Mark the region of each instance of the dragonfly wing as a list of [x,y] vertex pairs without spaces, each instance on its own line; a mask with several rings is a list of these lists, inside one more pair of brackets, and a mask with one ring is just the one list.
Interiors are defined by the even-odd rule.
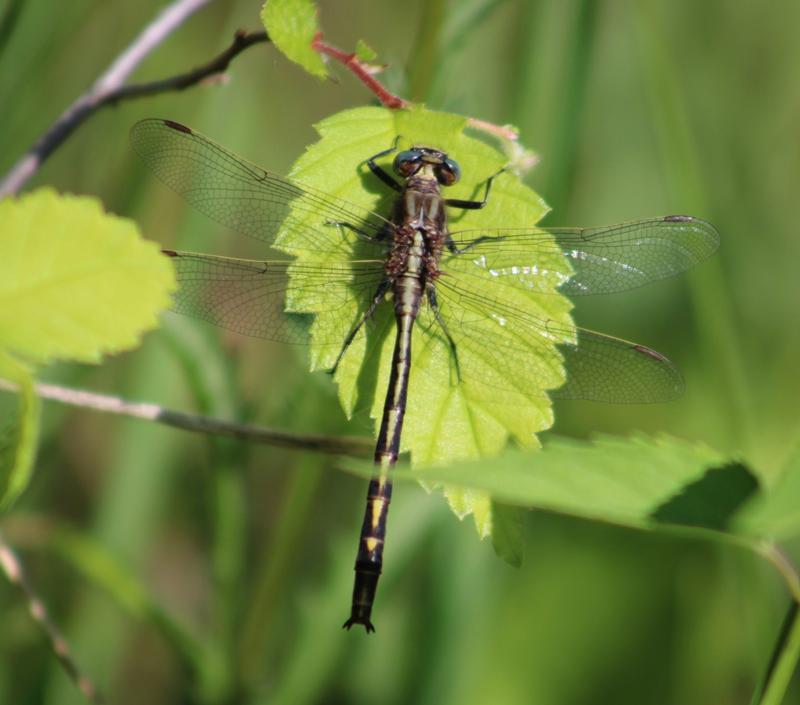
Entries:
[[185,252],[164,251],[171,258],[176,270],[179,288],[174,297],[173,310],[208,321],[221,327],[246,335],[289,343],[302,344],[309,342],[310,314],[286,312],[293,302],[314,302],[314,314],[325,317],[324,335],[320,337],[315,331],[314,344],[340,346],[357,321],[359,312],[367,308],[384,276],[383,262],[354,262],[343,264],[308,265],[290,261],[256,261]]
[[349,254],[356,245],[361,247],[360,254],[366,257],[384,255],[387,245],[373,240],[380,237],[389,223],[381,216],[332,196],[300,185],[263,169],[245,160],[189,128],[173,121],[158,119],[146,119],[135,124],[130,135],[132,146],[147,166],[165,183],[205,215],[241,233],[272,244],[282,226],[292,229],[292,248],[326,253]]
[[442,270],[457,272],[459,276],[485,276],[488,272],[498,284],[541,293],[553,293],[553,289],[568,295],[607,294],[631,289],[683,272],[712,255],[719,245],[719,234],[711,223],[689,216],[667,216],[616,225],[591,228],[516,229],[462,231],[451,235],[455,247],[461,254],[447,254],[443,257]]
[[[526,395],[536,394],[547,388],[555,397],[617,403],[646,403],[667,401],[681,395],[684,385],[681,374],[666,357],[642,345],[559,323],[534,315],[508,300],[487,297],[486,293],[452,277],[441,277],[436,288],[441,320],[453,341],[461,378],[476,387],[495,387]],[[439,355],[453,355],[443,328],[429,307],[421,318],[427,335],[437,338]],[[562,378],[562,367],[566,367],[566,383]]]

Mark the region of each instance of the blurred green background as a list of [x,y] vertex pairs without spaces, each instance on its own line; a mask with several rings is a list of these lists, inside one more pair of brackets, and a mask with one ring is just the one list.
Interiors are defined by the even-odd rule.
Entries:
[[[720,705],[746,703],[767,661],[788,597],[774,572],[749,553],[700,541],[640,532],[538,512],[527,518],[528,551],[522,570],[509,568],[435,497],[408,485],[395,491],[384,574],[374,615],[378,633],[344,632],[365,483],[333,470],[330,458],[193,437],[164,427],[47,405],[36,479],[15,511],[0,526],[24,557],[34,583],[73,646],[78,662],[114,703],[462,703]],[[769,486],[798,435],[800,333],[796,193],[800,180],[800,3],[666,0],[409,0],[405,2],[330,0],[319,3],[327,39],[346,49],[363,37],[390,66],[384,79],[392,89],[434,107],[520,127],[522,141],[543,159],[526,180],[553,206],[547,225],[603,224],[668,213],[691,213],[716,223],[724,241],[719,255],[686,277],[627,294],[579,301],[576,316],[581,324],[650,345],[674,358],[688,380],[685,397],[670,405],[617,407],[577,402],[558,404],[555,432],[584,438],[595,432],[667,432],[746,457]],[[147,237],[168,246],[233,255],[258,256],[258,247],[200,217],[144,170],[128,147],[127,132],[137,119],[154,115],[182,121],[280,174],[314,138],[313,123],[334,112],[371,101],[360,83],[336,68],[337,81],[318,82],[264,44],[237,58],[225,83],[128,103],[98,113],[51,158],[31,184],[98,196],[112,212],[137,219]],[[169,314],[141,348],[96,367],[61,366],[45,371],[47,379],[140,400],[311,433],[370,434],[368,419],[345,420],[328,377],[308,374],[303,351],[245,339]],[[0,173],[7,168],[150,20],[162,2],[5,0],[0,14],[18,8],[16,25],[0,37]],[[16,589],[0,582],[0,703],[77,703],[83,700],[63,673]],[[224,48],[236,28],[258,29],[258,0],[218,0],[190,20],[140,67],[136,80],[164,77],[198,65]],[[158,608],[133,600],[134,590],[100,558],[108,553],[151,593]],[[798,682],[786,702],[800,700]]]

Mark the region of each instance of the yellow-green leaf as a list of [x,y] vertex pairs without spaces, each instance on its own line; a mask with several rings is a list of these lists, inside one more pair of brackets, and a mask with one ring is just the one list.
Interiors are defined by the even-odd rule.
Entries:
[[355,52],[358,59],[363,62],[369,62],[374,61],[377,57],[377,52],[363,40],[359,39],[357,42]]
[[[539,447],[536,434],[552,425],[553,416],[547,392],[564,382],[564,366],[549,368],[536,390],[529,385],[518,392],[497,389],[488,394],[486,387],[466,380],[453,384],[449,349],[441,338],[425,334],[423,323],[416,325],[412,345],[412,367],[402,449],[410,452],[415,467],[496,455],[512,438],[525,447]],[[466,199],[480,198],[487,179],[506,165],[503,154],[464,133],[468,121],[462,116],[419,109],[395,111],[379,108],[361,108],[334,115],[316,126],[321,137],[294,165],[292,177],[312,187],[388,216],[396,196],[364,167],[365,159],[391,146],[399,135],[399,149],[423,143],[444,150],[461,165],[462,181],[447,189],[447,197]],[[380,306],[371,324],[371,334],[356,339],[341,362],[336,375],[340,399],[348,415],[358,406],[368,408],[378,426],[389,380],[394,338],[394,316],[391,304]],[[507,171],[496,177],[488,206],[480,211],[452,211],[451,228],[455,229],[534,226],[547,210],[541,198]],[[343,312],[324,303],[324,294],[339,286],[335,301],[349,301],[347,314],[354,321],[369,305],[370,299],[353,295],[346,280],[326,285],[326,292],[309,291],[292,298],[291,311],[316,314],[311,328],[312,340],[329,341]],[[302,243],[304,211],[293,213],[292,226],[279,233],[276,245],[305,264],[347,266],[348,260],[358,255],[341,242],[341,232],[331,227],[330,238],[338,238],[337,247],[323,248],[326,252],[315,251]],[[503,291],[515,305],[558,324],[565,331],[573,330],[570,314],[571,302],[556,292],[559,278],[554,275],[552,292],[544,296],[527,291]],[[477,350],[459,349],[459,361],[486,377],[531,379],[526,366],[539,351],[532,346],[530,352],[497,360]],[[481,536],[489,534],[491,525],[491,499],[485,492],[452,488],[445,491],[451,506],[460,517],[473,512]],[[486,296],[491,296],[495,285],[489,272],[470,261],[459,265],[450,254],[443,256],[443,267],[470,267],[469,282]],[[339,352],[329,346],[312,346],[312,369],[329,369]],[[569,273],[569,265],[559,256],[544,264],[553,272]],[[499,324],[492,327],[499,343],[513,334]],[[515,340],[505,347],[519,349],[526,341]],[[389,169],[392,154],[381,161]]]
[[[557,511],[565,514],[641,528],[669,525],[702,530],[728,530],[736,513],[757,493],[758,483],[747,469],[735,464],[707,446],[664,436],[624,438],[601,436],[590,443],[562,438],[550,440],[540,452],[511,451],[495,458],[437,467],[415,468],[399,467],[393,472],[396,480],[411,480],[460,485],[467,491],[486,492],[498,501],[511,505]],[[365,476],[373,474],[375,469],[362,460],[341,460],[343,466]]]
[[143,240],[132,221],[106,213],[97,199],[70,195],[60,195],[48,188],[18,198],[0,202],[0,347],[26,361],[43,362],[56,359],[95,362],[103,355],[134,347],[143,332],[157,325],[157,314],[169,304],[169,294],[174,287],[174,274],[167,258],[161,256],[156,245]]
[[16,408],[7,418],[0,421],[0,488],[0,510],[7,510],[26,488],[30,480],[32,474],[39,428],[39,399],[35,393],[33,377],[30,367],[0,349],[0,377],[10,381],[17,385]]
[[319,30],[317,18],[317,9],[312,0],[267,0],[262,9],[261,18],[273,44],[289,59],[298,64],[311,74],[321,78],[327,77],[327,68],[321,57],[312,47],[312,43]]

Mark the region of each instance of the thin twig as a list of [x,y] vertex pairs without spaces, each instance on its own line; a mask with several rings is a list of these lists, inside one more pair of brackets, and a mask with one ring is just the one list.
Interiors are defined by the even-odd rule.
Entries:
[[116,104],[122,100],[146,96],[168,91],[182,90],[224,72],[233,58],[253,44],[270,41],[265,32],[250,33],[236,32],[231,46],[206,64],[190,71],[153,82],[125,85],[128,76],[148,54],[191,15],[212,0],[176,0],[160,14],[155,19],[111,65],[95,82],[93,86],[67,109],[12,168],[0,183],[0,197],[16,193],[36,173],[43,163],[64,141],[73,131],[95,112],[104,106]]
[[91,679],[82,673],[73,656],[68,644],[50,617],[44,604],[30,585],[21,562],[16,554],[0,532],[0,568],[10,582],[19,587],[27,599],[29,611],[32,617],[40,626],[46,634],[54,652],[68,676],[87,700],[95,705],[101,705],[104,701]]
[[321,31],[315,37],[311,45],[313,49],[322,55],[334,59],[343,65],[365,84],[370,91],[374,93],[384,107],[395,109],[401,109],[410,107],[410,102],[391,93],[372,75],[376,72],[376,68],[360,60],[355,53],[348,53],[333,46],[324,41]]
[[[42,398],[82,408],[151,421],[193,432],[231,437],[248,442],[332,454],[361,457],[369,454],[372,442],[367,438],[350,437],[336,437],[306,434],[297,434],[254,425],[237,423],[201,415],[195,415],[168,409],[155,404],[128,402],[118,397],[49,384],[40,383],[35,386],[37,394]],[[14,383],[0,378],[0,390],[14,391],[18,388]]]
[[[353,73],[378,99],[383,106],[392,109],[405,109],[412,106],[410,102],[392,93],[387,89],[375,78],[374,74],[380,71],[382,67],[376,67],[359,59],[357,54],[346,52],[324,41],[321,31],[315,37],[311,45],[315,51],[340,63]],[[468,124],[475,129],[480,130],[499,138],[515,143],[519,137],[518,131],[511,126],[507,125],[500,126],[486,121],[468,117]]]
[[115,104],[122,100],[146,96],[169,91],[180,91],[202,82],[211,77],[225,72],[232,60],[250,46],[269,41],[269,36],[263,31],[251,33],[239,30],[235,33],[232,44],[224,51],[207,63],[185,73],[155,81],[124,86],[106,96],[98,107],[108,104]]

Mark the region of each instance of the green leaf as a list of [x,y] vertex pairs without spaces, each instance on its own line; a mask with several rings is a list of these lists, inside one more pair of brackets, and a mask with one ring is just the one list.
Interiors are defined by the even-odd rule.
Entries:
[[[547,390],[560,386],[565,381],[563,366],[542,376],[540,389],[516,393],[499,390],[488,399],[484,388],[477,388],[464,380],[458,385],[452,383],[449,349],[441,338],[423,335],[423,324],[416,325],[412,345],[412,369],[401,449],[410,452],[413,464],[419,466],[490,456],[501,452],[511,438],[526,447],[538,447],[536,433],[549,427],[554,419]],[[479,197],[487,179],[504,167],[505,157],[490,146],[464,134],[467,121],[462,116],[419,109],[396,111],[379,108],[360,108],[335,115],[315,126],[321,137],[295,164],[291,175],[295,179],[327,193],[384,214],[389,214],[395,196],[364,168],[365,159],[391,146],[399,135],[399,150],[416,143],[442,148],[461,165],[462,180],[447,191],[449,197],[466,199]],[[388,302],[375,313],[370,335],[356,337],[335,374],[341,402],[348,415],[357,407],[367,407],[378,428],[389,378],[394,341],[394,313]],[[451,214],[451,223],[459,229],[533,226],[547,211],[542,199],[508,172],[496,177],[488,206],[482,210]],[[339,254],[319,253],[303,244],[302,212],[296,212],[291,227],[280,232],[275,245],[305,264],[323,263],[344,266],[357,256],[352,243],[342,245],[342,234],[331,227],[331,238],[336,238]],[[513,303],[573,331],[569,300],[557,293],[558,277],[553,278],[553,293],[545,296],[507,289]],[[325,303],[325,293],[316,291],[294,297],[289,304],[291,311],[316,314],[311,329],[312,340],[330,340],[342,310]],[[448,487],[446,494],[452,509],[461,517],[473,512],[481,536],[488,535],[491,525],[491,502],[487,493]],[[478,351],[460,350],[461,362],[490,376],[529,377],[523,373],[537,351],[533,346],[530,353],[502,360],[503,370],[498,370]],[[469,263],[458,264],[447,254],[449,268],[470,267],[470,281],[490,296],[494,284],[489,273]],[[352,294],[346,282],[329,284],[342,289],[334,300],[350,299],[348,314],[355,322],[371,301]],[[312,369],[330,369],[338,352],[329,346],[312,345]],[[563,256],[543,264],[555,273],[569,274],[569,267]],[[513,334],[495,325],[493,332],[499,339]],[[391,163],[391,154],[381,161],[388,168]]]
[[[729,521],[733,507],[739,507],[757,485],[752,475],[741,466],[729,464],[724,457],[706,446],[663,436],[622,438],[600,436],[590,443],[565,439],[552,440],[539,452],[510,451],[499,457],[447,466],[412,469],[400,465],[393,471],[395,480],[422,480],[435,483],[457,484],[472,491],[484,491],[498,501],[523,507],[545,509],[575,516],[639,528],[650,528],[665,524],[687,528],[720,528],[720,516]],[[365,476],[374,473],[374,468],[363,461],[341,460],[344,467]]]
[[262,7],[261,18],[273,44],[289,59],[298,64],[311,74],[324,79],[328,74],[326,66],[321,57],[312,47],[312,43],[319,31],[317,16],[317,9],[311,0],[267,0]]
[[738,463],[731,463],[722,467],[709,469],[703,476],[681,488],[680,492],[661,505],[650,516],[658,522],[712,529],[720,531],[727,530],[736,514],[759,490],[759,482],[746,466]]
[[47,188],[18,198],[0,202],[0,332],[0,347],[22,359],[39,363],[59,358],[94,363],[104,354],[135,347],[142,332],[157,325],[157,313],[169,304],[169,293],[174,287],[174,274],[167,258],[161,256],[156,245],[142,240],[134,222],[104,212],[99,202],[92,198],[58,194]]
[[492,517],[491,536],[493,548],[498,556],[514,567],[521,567],[523,560],[525,543],[524,538],[524,512],[519,508],[493,502],[491,509]]
[[39,428],[39,419],[40,405],[38,397],[35,393],[33,377],[30,367],[22,363],[0,349],[0,377],[13,382],[18,386],[16,409],[8,418],[2,421],[3,425],[0,429],[0,511],[5,511],[14,503],[28,485],[32,474]]
[[358,59],[363,62],[369,62],[374,61],[377,57],[377,52],[363,40],[359,39],[356,45],[355,53]]
[[747,507],[737,521],[737,528],[741,531],[757,536],[777,539],[797,536],[800,532],[800,443],[793,451],[785,465],[779,481],[770,491]]

